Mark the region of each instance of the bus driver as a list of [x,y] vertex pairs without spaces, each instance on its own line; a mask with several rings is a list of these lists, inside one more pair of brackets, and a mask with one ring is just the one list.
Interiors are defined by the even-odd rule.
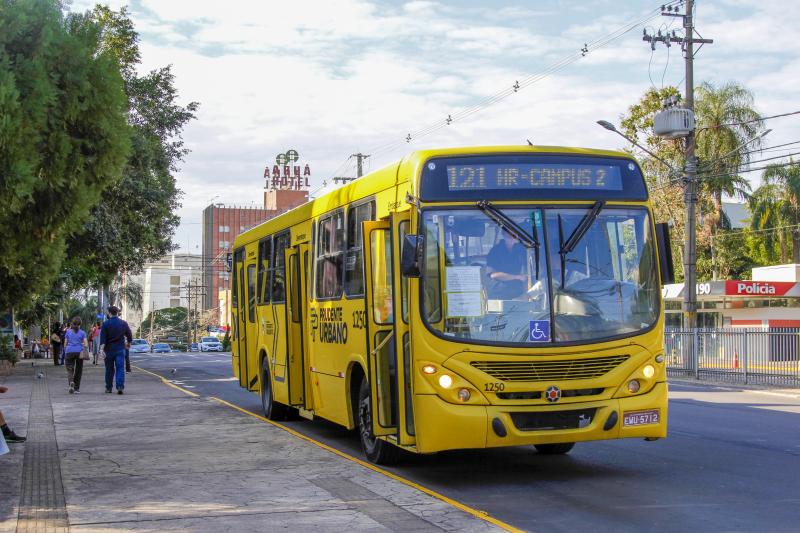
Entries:
[[527,250],[515,237],[504,231],[504,238],[494,245],[487,257],[487,269],[489,273],[489,280],[487,284],[487,298],[492,299],[510,300],[521,296],[527,291],[528,278],[526,266],[527,260]]

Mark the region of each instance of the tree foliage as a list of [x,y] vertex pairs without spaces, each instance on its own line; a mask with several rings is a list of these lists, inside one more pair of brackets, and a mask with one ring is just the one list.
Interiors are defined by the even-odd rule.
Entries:
[[180,193],[173,174],[187,152],[180,133],[192,118],[199,104],[192,102],[184,107],[179,104],[174,76],[169,65],[140,76],[136,71],[140,58],[138,43],[139,38],[125,8],[115,12],[104,6],[97,6],[90,16],[101,27],[101,48],[118,58],[128,101],[132,151],[119,182],[103,193],[101,202],[95,206],[83,232],[71,238],[70,245],[79,251],[79,260],[70,264],[70,273],[76,283],[110,283],[118,272],[138,272],[146,262],[158,259],[174,249],[172,238],[179,221],[176,211],[179,206]]
[[4,199],[0,211],[0,225],[8,230],[0,241],[0,308],[22,305],[31,297],[45,292],[58,274],[65,254],[65,240],[84,225],[92,208],[106,189],[118,181],[129,151],[130,131],[126,121],[127,104],[116,56],[101,48],[101,28],[86,15],[77,14],[63,15],[57,2],[45,0],[18,2],[2,0],[0,4],[0,180],[0,195]]
[[[697,260],[698,279],[707,279],[733,273],[741,274],[758,262],[747,252],[758,248],[757,244],[749,245],[750,241],[760,238],[755,234],[731,236],[724,231],[729,228],[722,211],[722,196],[748,198],[749,184],[739,173],[739,168],[750,160],[750,154],[760,146],[760,139],[753,140],[763,129],[750,91],[735,83],[728,83],[719,88],[704,82],[695,92],[695,112],[698,131],[696,138],[696,155],[699,161]],[[678,279],[683,277],[683,243],[685,239],[685,206],[683,194],[684,142],[680,140],[669,140],[658,137],[653,130],[653,117],[668,97],[681,97],[676,87],[648,90],[639,101],[629,108],[621,123],[624,133],[646,147],[670,165],[672,170],[648,154],[634,147],[628,148],[640,162],[648,184],[657,222],[671,222],[672,231],[673,257],[680,259],[675,266]]]
[[762,176],[763,184],[754,192],[749,202],[752,215],[751,223],[753,228],[763,232],[765,241],[768,247],[776,241],[779,249],[781,262],[788,263],[788,239],[792,244],[791,251],[793,263],[800,263],[800,163],[790,160],[790,164],[786,165],[775,164],[769,165]]

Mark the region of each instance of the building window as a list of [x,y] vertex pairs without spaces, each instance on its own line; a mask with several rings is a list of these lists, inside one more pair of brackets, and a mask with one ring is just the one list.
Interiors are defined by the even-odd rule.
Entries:
[[345,256],[345,293],[349,296],[360,296],[364,294],[364,258],[362,246],[362,222],[374,219],[374,201],[351,208],[348,213],[347,226],[347,250]]
[[270,271],[271,275],[271,298],[273,303],[281,303],[285,302],[285,249],[289,247],[290,236],[290,232],[285,232],[274,237],[273,254],[273,258]]
[[271,259],[272,237],[270,236],[260,241],[258,247],[258,270],[257,303],[260,305],[269,303],[271,294],[269,288],[268,277]]
[[177,296],[178,298],[180,295],[180,287],[171,287],[170,290],[170,296],[175,297]]
[[170,302],[170,307],[173,308],[180,307],[180,299],[171,299]]
[[219,247],[222,249],[226,250],[229,248],[230,244],[228,241],[220,241],[219,243]]
[[170,276],[170,285],[176,286],[174,285],[180,285],[181,280],[180,276]]
[[219,226],[219,232],[222,233],[226,233],[230,231],[230,227],[228,226]]
[[316,298],[321,299],[339,298],[342,293],[343,263],[345,243],[344,213],[341,211],[321,219],[318,226],[316,250],[316,265],[315,269],[316,281]]

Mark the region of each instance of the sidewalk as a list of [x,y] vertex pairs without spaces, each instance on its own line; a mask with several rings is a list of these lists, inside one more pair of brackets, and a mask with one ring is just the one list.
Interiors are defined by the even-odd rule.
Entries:
[[775,386],[755,384],[732,383],[721,380],[703,379],[699,380],[693,378],[673,376],[668,376],[668,383],[672,384],[713,388],[718,390],[748,392],[771,395],[775,395],[796,398],[800,398],[800,388],[779,388]]
[[86,366],[80,395],[68,395],[64,368],[38,361],[35,368],[20,362],[12,376],[0,380],[12,390],[0,397],[0,406],[13,428],[29,436],[28,443],[11,445],[11,453],[0,457],[0,532],[46,531],[343,531],[500,531],[494,525],[407,485],[295,437],[289,433],[209,399],[191,397],[142,372],[127,374],[125,396],[104,394],[103,366]]

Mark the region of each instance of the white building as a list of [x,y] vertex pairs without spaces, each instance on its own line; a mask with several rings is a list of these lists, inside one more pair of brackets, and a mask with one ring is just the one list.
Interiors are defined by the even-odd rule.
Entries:
[[143,292],[143,305],[141,310],[136,310],[123,301],[122,306],[122,316],[129,324],[134,335],[146,316],[153,310],[158,310],[167,308],[184,307],[201,308],[201,302],[194,302],[198,297],[202,298],[203,292],[202,285],[202,256],[195,254],[173,254],[151,263],[147,263],[140,274],[126,277],[126,281],[136,282],[142,286]]

